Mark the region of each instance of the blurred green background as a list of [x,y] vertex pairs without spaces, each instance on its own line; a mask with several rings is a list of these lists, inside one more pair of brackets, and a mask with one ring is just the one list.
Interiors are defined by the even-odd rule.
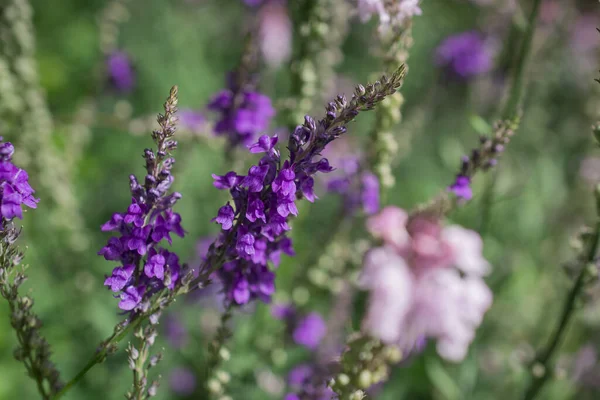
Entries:
[[[158,113],[171,85],[179,84],[180,108],[202,110],[212,94],[224,86],[224,72],[234,69],[240,58],[248,9],[238,0],[125,0],[123,19],[109,29],[119,48],[130,55],[136,70],[136,87],[126,96],[110,90],[106,82],[100,27],[111,2],[96,0],[32,0],[39,74],[55,122],[52,145],[61,151],[73,140],[83,141],[82,151],[72,168],[73,194],[79,201],[87,247],[73,249],[66,234],[54,231],[42,191],[38,210],[25,213],[23,238],[30,278],[25,288],[31,288],[47,336],[64,379],[74,376],[119,319],[115,300],[102,284],[113,265],[95,254],[110,236],[98,230],[113,212],[125,210],[129,199],[128,174],[142,174],[142,150],[152,145],[149,131],[133,135],[130,122]],[[548,336],[570,282],[562,266],[574,253],[568,244],[581,225],[593,218],[592,181],[600,182],[600,153],[592,147],[589,128],[598,116],[599,89],[595,83],[600,38],[594,30],[600,20],[597,1],[544,1],[528,74],[529,83],[522,126],[495,170],[475,180],[475,200],[450,216],[453,221],[482,232],[485,253],[495,268],[488,282],[496,295],[466,362],[457,366],[444,363],[430,350],[396,370],[376,399],[481,399],[516,398],[523,386],[524,362]],[[507,2],[428,0],[422,3],[423,15],[415,19],[409,72],[402,90],[405,97],[403,124],[396,129],[402,154],[395,168],[397,183],[388,201],[407,209],[427,200],[452,181],[462,155],[478,144],[478,136],[497,115],[507,81],[501,62],[516,49],[506,48],[507,27],[513,14],[504,12]],[[270,318],[268,306],[257,303],[255,315],[246,309],[234,317],[234,336],[230,348],[233,358],[222,367],[233,376],[227,392],[236,400],[282,399],[282,380],[290,366],[308,357],[303,349],[280,345],[282,324]],[[188,236],[173,243],[183,260],[195,261],[198,240],[219,231],[209,221],[228,196],[212,187],[211,173],[224,173],[233,167],[223,157],[221,140],[182,134],[177,157],[175,189],[184,195],[178,206]],[[591,291],[562,349],[557,376],[542,395],[543,399],[598,398],[600,371],[593,363],[582,372],[580,357],[600,351],[600,292]],[[216,313],[210,304],[181,301],[172,308],[189,330],[190,338],[182,349],[173,349],[161,334],[157,348],[164,347],[164,361],[156,368],[164,378],[157,399],[185,398],[170,391],[170,371],[183,366],[197,373],[198,389],[187,398],[202,399],[203,359]],[[470,82],[446,81],[433,62],[434,48],[449,34],[478,28],[494,39],[498,48],[495,71]],[[304,268],[333,218],[340,199],[319,189],[320,200],[313,205],[303,204],[292,234],[298,257],[285,259],[278,271],[278,293],[290,293],[296,272]],[[92,370],[66,399],[122,399],[132,380],[123,349]],[[368,82],[381,67],[372,51],[374,26],[353,20],[343,51],[339,82]],[[15,339],[3,304],[0,308],[0,399],[36,399],[35,387],[12,356]],[[260,89],[280,103],[288,93],[289,70],[285,68],[264,73]],[[355,145],[366,137],[374,115],[361,115],[350,130]],[[96,118],[82,130],[73,128],[78,110],[93,101]],[[310,307],[326,312],[331,300],[323,292],[310,298]],[[350,93],[350,85],[341,83],[340,90]],[[243,170],[251,158],[238,160]],[[524,10],[529,10],[529,1],[521,1]],[[12,139],[18,132],[2,133]],[[320,106],[313,116],[323,115]]]

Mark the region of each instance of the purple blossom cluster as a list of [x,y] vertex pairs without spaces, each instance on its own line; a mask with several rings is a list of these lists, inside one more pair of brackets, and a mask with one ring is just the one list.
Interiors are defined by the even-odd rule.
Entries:
[[443,41],[436,50],[435,59],[437,65],[446,69],[449,74],[460,79],[468,79],[475,76],[483,74],[489,71],[493,65],[491,52],[484,38],[479,32],[472,31],[462,33],[450,36]]
[[103,283],[120,297],[119,308],[123,310],[135,310],[145,298],[165,288],[173,289],[181,275],[181,267],[177,255],[160,246],[164,239],[171,245],[172,241],[171,233],[183,238],[184,231],[181,225],[181,216],[171,210],[182,194],[168,192],[174,179],[171,173],[175,160],[170,156],[170,152],[176,149],[178,143],[172,139],[175,132],[176,92],[174,88],[169,99],[165,104],[165,115],[159,115],[157,119],[162,129],[153,131],[153,138],[158,148],[156,152],[150,149],[144,151],[146,174],[142,185],[134,175],[130,176],[131,203],[126,212],[113,214],[110,220],[101,227],[102,231],[117,231],[119,235],[110,238],[106,246],[101,249],[98,254],[111,261],[117,261],[121,263]]
[[248,145],[254,141],[259,133],[267,129],[275,113],[273,106],[269,97],[256,91],[242,88],[236,83],[234,78],[230,76],[229,83],[229,88],[221,91],[214,96],[208,105],[208,109],[219,113],[219,118],[215,125],[214,130],[215,134],[219,136],[226,136],[230,149],[240,145]]
[[265,153],[257,164],[250,167],[246,176],[231,171],[222,176],[213,175],[215,188],[229,190],[234,204],[229,202],[220,208],[214,220],[221,225],[222,232],[208,259],[215,259],[214,254],[218,248],[225,262],[218,272],[228,300],[236,304],[244,304],[256,298],[269,302],[275,288],[275,274],[269,267],[269,263],[276,267],[279,263],[281,254],[294,255],[291,240],[286,235],[290,228],[288,219],[299,214],[295,201],[304,198],[313,203],[316,199],[313,176],[319,172],[327,173],[333,170],[328,160],[320,155],[328,144],[346,132],[345,125],[356,117],[360,111],[371,109],[386,96],[395,92],[401,83],[403,69],[399,69],[390,79],[383,77],[382,81],[368,87],[358,86],[350,103],[344,96],[339,96],[326,107],[326,117],[318,122],[306,115],[304,125],[298,126],[290,136],[288,143],[289,157],[283,161],[277,146],[278,138],[264,135],[248,147],[251,153]]
[[328,190],[332,192],[340,194],[344,200],[345,211],[349,214],[354,214],[357,210],[362,209],[368,216],[379,212],[380,202],[379,194],[380,190],[379,180],[376,175],[368,171],[361,170],[359,159],[354,157],[343,160],[343,176],[332,179],[328,183]]
[[129,57],[125,52],[120,51],[116,51],[107,56],[106,65],[108,76],[112,85],[117,91],[124,92],[130,92],[133,88],[135,84],[135,72],[131,61]]
[[9,142],[3,142],[3,137],[0,138],[0,214],[4,219],[9,220],[16,217],[22,219],[23,214],[22,205],[35,209],[39,200],[33,196],[34,191],[28,181],[28,175],[26,171],[15,166],[12,162],[12,157],[15,150],[13,145]]

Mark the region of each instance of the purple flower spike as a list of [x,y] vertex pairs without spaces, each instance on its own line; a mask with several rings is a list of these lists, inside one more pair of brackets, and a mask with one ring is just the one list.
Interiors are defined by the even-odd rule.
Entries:
[[8,220],[15,218],[22,219],[23,215],[22,205],[35,209],[39,200],[32,196],[34,191],[28,182],[28,175],[26,171],[19,168],[12,164],[12,156],[14,152],[14,146],[9,142],[3,142],[0,136],[0,215],[4,218]]
[[114,269],[111,276],[105,279],[104,285],[119,293],[116,297],[120,297],[119,308],[123,310],[137,312],[137,306],[162,290],[173,290],[180,281],[182,273],[178,256],[159,246],[164,238],[170,245],[172,241],[171,233],[183,238],[185,232],[181,224],[181,216],[172,209],[176,202],[181,198],[181,194],[169,190],[175,178],[170,174],[175,162],[170,153],[177,148],[177,142],[172,138],[176,129],[174,124],[177,99],[174,87],[165,105],[165,114],[159,114],[158,119],[161,129],[155,130],[152,135],[157,147],[156,151],[149,149],[144,150],[146,174],[142,183],[133,175],[129,175],[129,187],[131,194],[131,202],[125,213],[114,213],[109,221],[102,225],[102,231],[113,231],[117,232],[99,252],[106,260],[117,261],[122,265]]
[[459,198],[466,200],[471,200],[472,196],[473,196],[472,189],[470,185],[471,181],[469,177],[461,175],[458,175],[456,178],[455,183],[448,188],[448,190],[455,194]]

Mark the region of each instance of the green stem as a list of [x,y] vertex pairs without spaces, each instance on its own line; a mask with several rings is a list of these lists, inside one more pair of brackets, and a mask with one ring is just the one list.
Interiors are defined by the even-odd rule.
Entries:
[[129,332],[137,327],[147,317],[145,315],[135,319],[119,332],[114,334],[104,342],[101,350],[97,352],[79,372],[76,376],[69,381],[65,385],[51,400],[57,400],[62,397],[87,374],[87,372],[93,368],[97,364],[103,362],[112,346],[120,342]]
[[564,336],[575,311],[577,301],[585,285],[588,274],[587,264],[594,261],[600,245],[600,218],[597,222],[594,235],[587,256],[573,287],[566,298],[559,321],[547,345],[539,354],[536,358],[533,364],[542,366],[542,375],[533,377],[524,396],[524,400],[533,400],[545,383],[550,375],[549,373],[550,365],[553,356]]
[[540,8],[541,0],[535,0],[529,19],[529,23],[524,37],[515,68],[513,77],[513,81],[503,115],[503,119],[511,119],[515,117],[520,107],[524,90],[525,71],[531,48],[533,36],[535,31],[536,23]]

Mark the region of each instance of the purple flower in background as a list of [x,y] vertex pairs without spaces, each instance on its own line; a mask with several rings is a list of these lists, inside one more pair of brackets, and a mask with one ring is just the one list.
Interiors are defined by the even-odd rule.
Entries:
[[203,131],[206,125],[206,119],[203,113],[195,110],[189,109],[180,110],[179,115],[179,119],[180,127],[186,131],[190,131],[194,133],[199,133]]
[[298,324],[294,330],[293,335],[293,339],[296,343],[313,350],[317,347],[325,335],[327,330],[326,324],[320,314],[314,312],[309,314],[303,319]]
[[[334,392],[324,383],[327,379],[322,375],[322,371],[317,371],[316,365],[304,364],[300,364],[292,369],[288,375],[288,384],[293,391],[301,391],[303,398],[307,398],[317,400],[329,400],[334,398]],[[285,400],[298,400],[302,397],[294,393],[288,393],[285,398]]]
[[361,208],[367,215],[371,215],[379,211],[380,202],[379,195],[380,188],[378,178],[371,172],[360,170],[360,159],[357,157],[352,157],[341,160],[343,166],[342,171],[342,175],[329,181],[327,186],[329,191],[340,194],[343,198],[346,213],[351,215],[355,213]]
[[174,178],[170,173],[175,160],[169,155],[178,145],[172,138],[175,132],[176,92],[175,87],[165,105],[165,114],[157,117],[162,129],[152,132],[159,151],[145,149],[144,154],[147,174],[144,179],[144,185],[140,184],[134,175],[130,176],[131,203],[126,212],[113,214],[110,220],[102,226],[102,231],[117,231],[117,236],[111,237],[105,247],[100,250],[98,254],[103,255],[106,260],[117,261],[121,264],[114,269],[110,277],[106,278],[104,285],[109,287],[113,292],[121,292],[118,296],[121,300],[118,307],[125,311],[136,310],[145,297],[163,289],[172,290],[178,282],[181,274],[181,267],[177,256],[159,245],[164,239],[171,244],[171,233],[183,237],[185,232],[181,226],[181,217],[171,209],[181,196],[178,192],[168,193]]
[[442,67],[452,75],[461,79],[465,79],[486,73],[493,67],[491,52],[486,44],[484,37],[479,33],[474,31],[470,31],[450,36],[441,43],[436,50],[435,57],[435,61],[438,66]]
[[243,2],[247,5],[251,7],[254,7],[262,4],[263,2],[263,0],[243,0]]
[[23,214],[22,205],[35,209],[39,200],[32,196],[34,192],[28,181],[28,175],[26,171],[15,166],[12,162],[12,156],[14,152],[14,146],[9,142],[3,142],[3,137],[0,137],[0,213],[3,218],[9,220],[16,217],[22,219]]
[[462,175],[458,175],[455,180],[454,184],[449,187],[448,186],[448,190],[455,194],[458,198],[466,200],[470,200],[473,194],[472,189],[470,185],[471,181],[469,177]]
[[169,342],[173,347],[178,348],[182,348],[187,344],[189,337],[188,333],[185,327],[180,319],[176,316],[168,315],[165,320],[165,331],[166,337]]
[[169,384],[173,392],[179,395],[186,396],[193,394],[196,388],[196,377],[194,373],[189,369],[185,368],[175,368],[171,373],[169,379]]
[[217,136],[226,136],[230,149],[240,145],[249,145],[256,137],[260,133],[267,129],[275,112],[269,97],[255,91],[239,87],[235,82],[234,76],[230,80],[230,87],[218,93],[213,97],[208,106],[209,110],[217,112],[220,115],[214,127],[214,131]]
[[125,52],[119,51],[115,51],[107,57],[106,66],[109,79],[114,88],[121,92],[128,92],[132,90],[135,84],[135,73],[130,58]]

